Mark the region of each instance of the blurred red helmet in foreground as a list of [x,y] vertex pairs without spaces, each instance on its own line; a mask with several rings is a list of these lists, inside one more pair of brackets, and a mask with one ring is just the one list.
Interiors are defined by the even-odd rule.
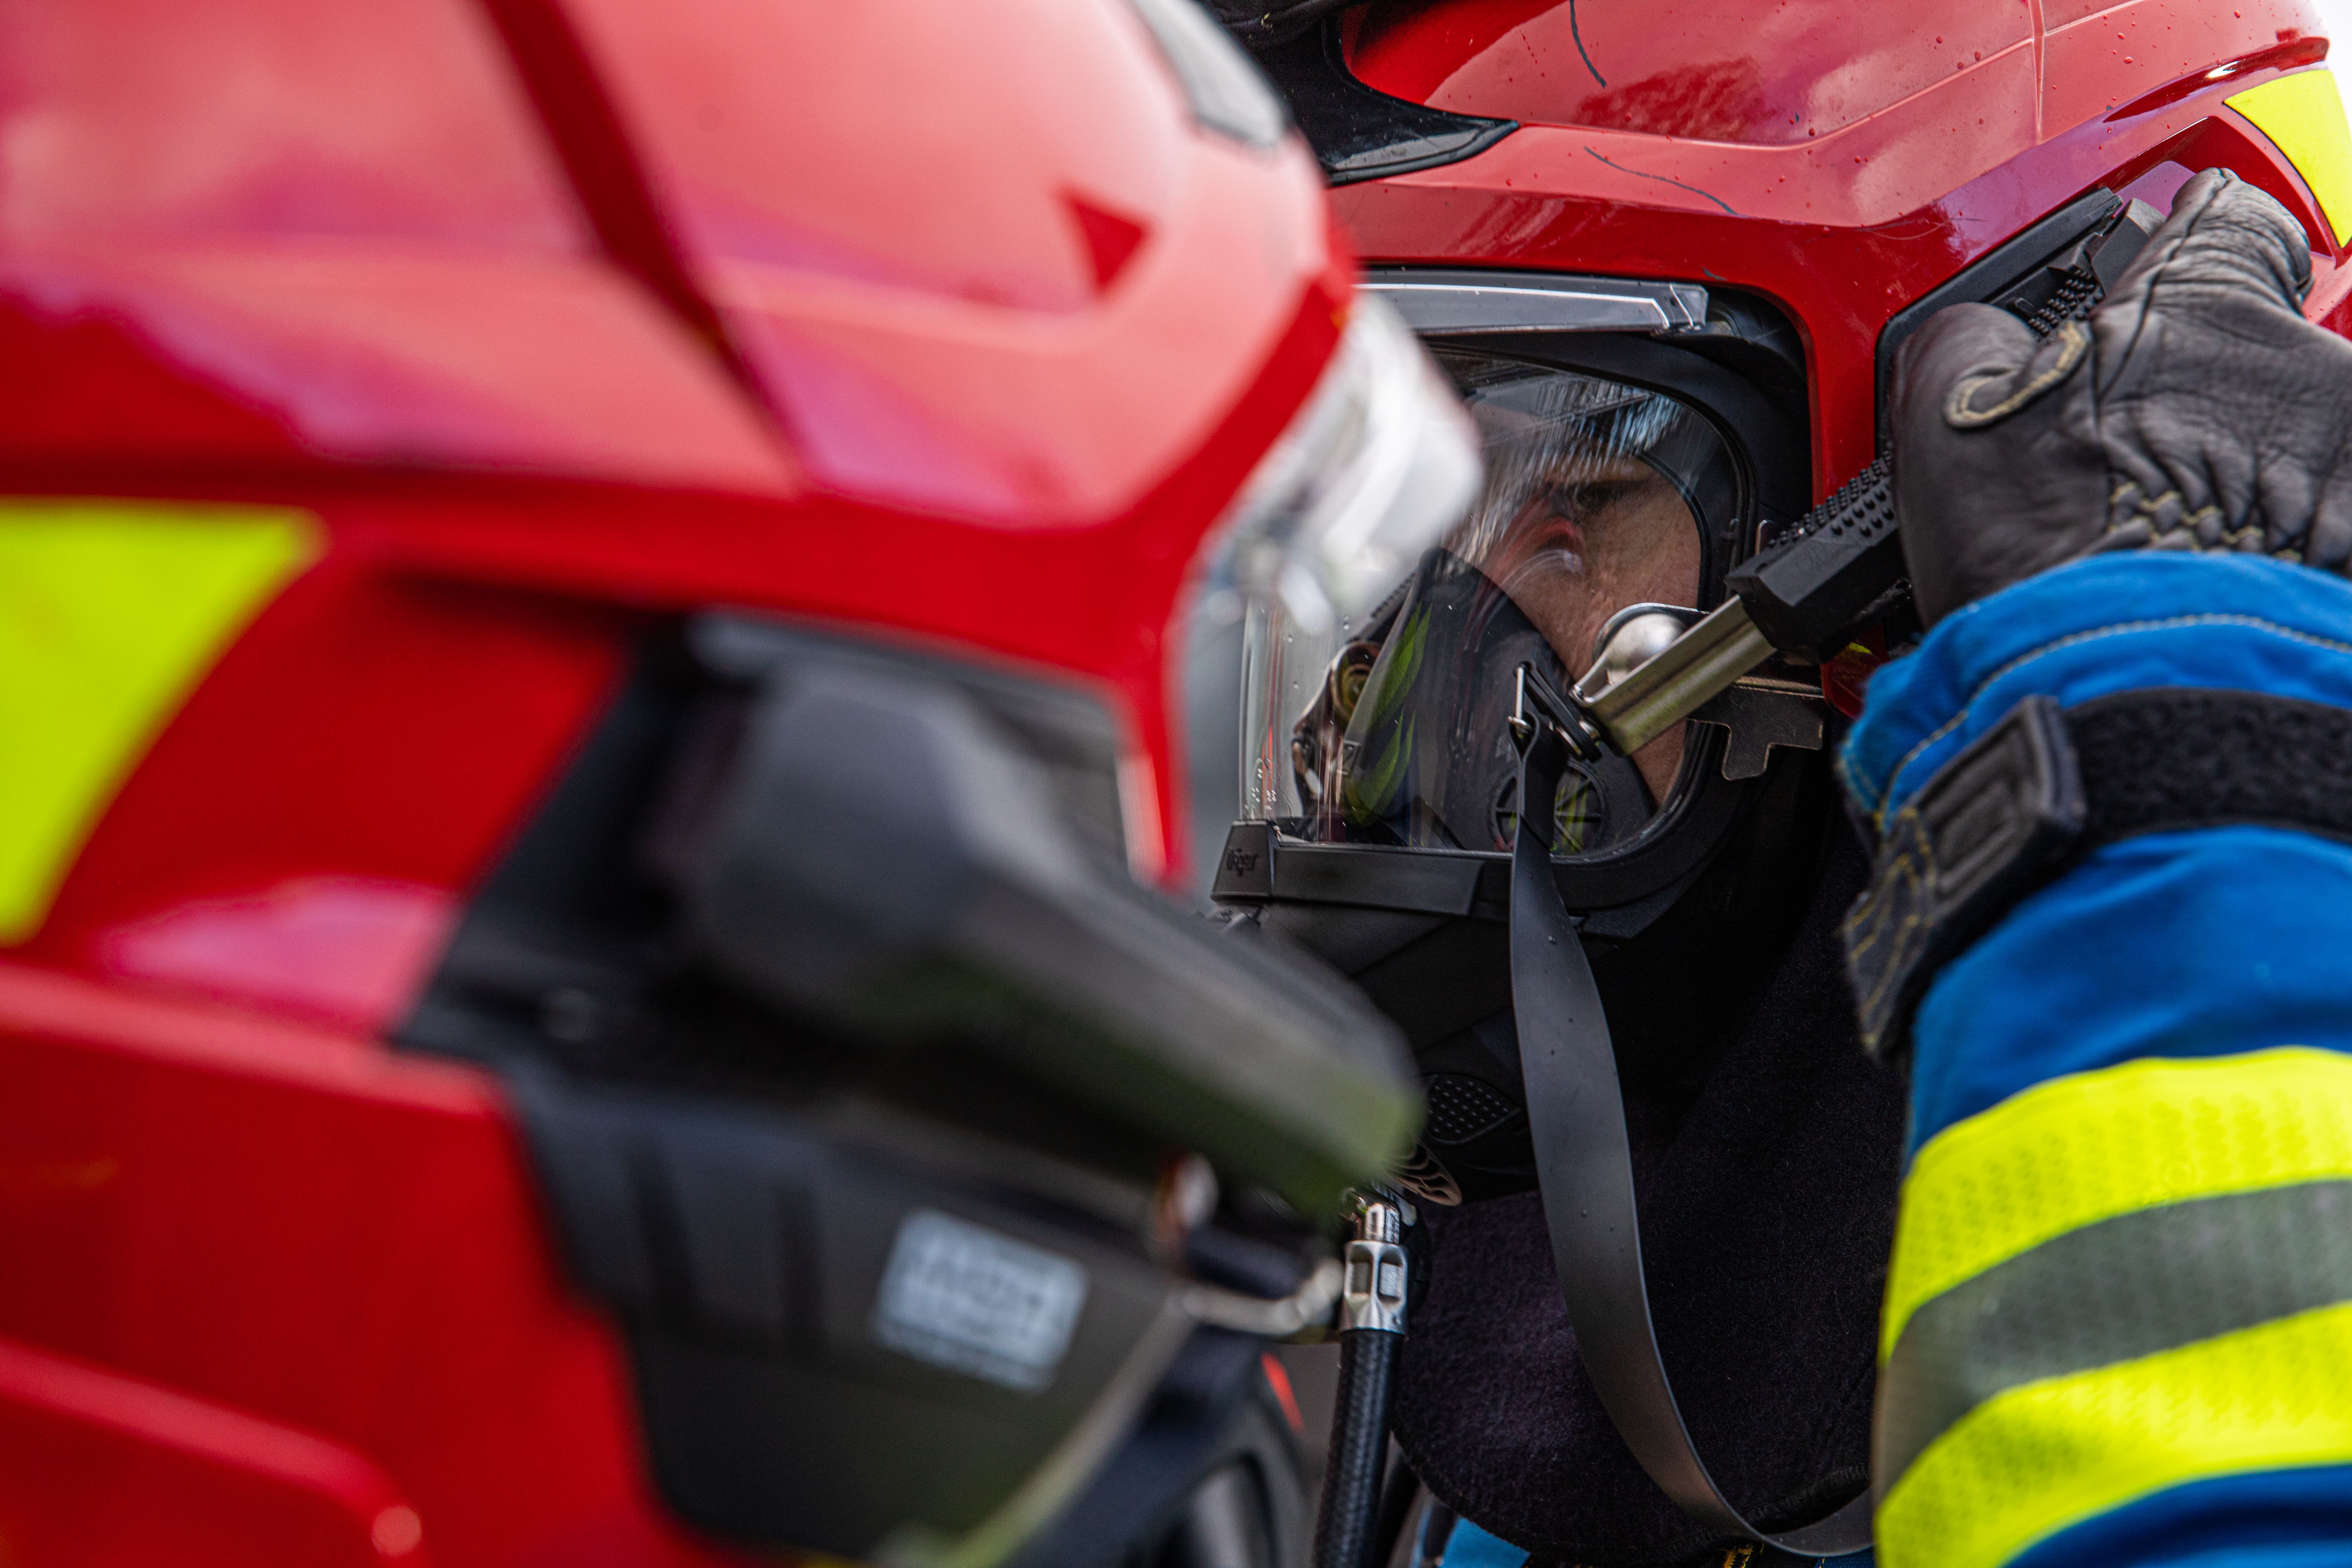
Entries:
[[1238,52],[1175,0],[972,7],[906,0],[824,9],[714,0],[414,0],[408,3],[0,5],[0,1054],[11,1088],[0,1121],[0,1539],[27,1562],[716,1562],[730,1541],[904,1563],[1069,1563],[1150,1527],[1269,1410],[1254,1338],[1314,1309],[1313,1221],[1409,1138],[1413,1113],[1386,1029],[1328,979],[1211,936],[1135,886],[1178,871],[1185,851],[1171,626],[1235,556],[1337,593],[1360,546],[1442,529],[1475,471],[1464,426],[1392,317],[1356,310],[1311,158]]

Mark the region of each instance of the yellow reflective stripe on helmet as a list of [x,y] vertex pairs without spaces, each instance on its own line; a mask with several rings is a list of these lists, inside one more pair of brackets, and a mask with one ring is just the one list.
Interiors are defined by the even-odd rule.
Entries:
[[146,748],[222,652],[263,605],[319,554],[320,532],[310,514],[284,510],[131,502],[0,500],[0,942],[19,942],[35,932],[87,834]]
[[2132,1361],[2018,1387],[1978,1406],[1933,1443],[1893,1487],[1875,1513],[1877,1549],[1884,1568],[1997,1568],[2039,1540],[2184,1481],[2352,1461],[2352,1303],[2308,1311]]
[[2274,144],[2303,178],[2325,213],[2339,246],[2352,237],[2352,131],[2347,131],[2346,110],[2331,71],[2323,68],[2278,78],[2229,97],[2226,101]]
[[2321,1178],[2352,1176],[2352,1056],[2288,1046],[2230,1058],[2137,1061],[2040,1084],[1945,1131],[1923,1146],[1905,1180],[1882,1325],[1882,1360],[1891,1352],[1905,1324],[1922,1303],[2002,1261],[2082,1226],[2155,1205]]

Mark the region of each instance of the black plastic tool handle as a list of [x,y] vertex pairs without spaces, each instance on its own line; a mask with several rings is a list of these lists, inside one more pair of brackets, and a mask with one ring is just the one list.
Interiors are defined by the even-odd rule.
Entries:
[[[1888,458],[1882,455],[1796,524],[1784,538],[1732,571],[1727,585],[1741,600],[1752,623],[1777,649],[1812,655],[1828,648],[1901,582],[1905,571]],[[2086,317],[2135,259],[2160,219],[2152,207],[2137,201],[2120,206],[2103,226],[2033,274],[2004,289],[1995,301],[2019,313],[2038,334],[2046,335],[2064,321]]]

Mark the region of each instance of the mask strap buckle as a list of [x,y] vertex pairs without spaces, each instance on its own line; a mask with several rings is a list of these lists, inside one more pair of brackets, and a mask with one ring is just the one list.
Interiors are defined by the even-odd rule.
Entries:
[[1548,730],[1560,740],[1572,756],[1584,761],[1596,761],[1605,753],[1601,732],[1578,700],[1559,691],[1541,670],[1526,661],[1517,668],[1513,709],[1507,722],[1514,742],[1523,756],[1528,755],[1541,730]]

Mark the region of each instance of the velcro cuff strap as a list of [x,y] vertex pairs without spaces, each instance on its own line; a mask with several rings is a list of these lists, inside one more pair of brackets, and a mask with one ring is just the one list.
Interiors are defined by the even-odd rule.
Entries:
[[1989,929],[2013,903],[2096,847],[2137,834],[2253,823],[2352,840],[2352,711],[2306,700],[2231,690],[2162,687],[2116,694],[2063,710],[2048,696],[2031,696],[1939,771],[1886,826],[1870,883],[1842,928],[1865,1047],[1875,1052],[1906,1044],[1911,1016],[1937,970]]

